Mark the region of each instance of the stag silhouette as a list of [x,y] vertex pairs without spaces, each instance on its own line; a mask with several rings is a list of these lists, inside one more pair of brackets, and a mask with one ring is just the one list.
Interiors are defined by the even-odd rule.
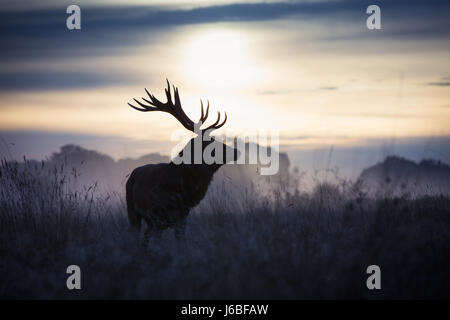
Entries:
[[[129,222],[133,230],[140,231],[142,218],[146,222],[147,226],[144,237],[148,238],[152,233],[159,235],[165,229],[174,227],[177,237],[184,231],[185,222],[190,210],[198,204],[204,197],[215,172],[229,160],[236,161],[240,154],[238,150],[230,147],[209,135],[211,131],[222,127],[228,119],[225,112],[225,119],[220,123],[220,113],[218,112],[217,120],[211,125],[199,131],[197,136],[191,139],[177,156],[182,157],[188,152],[189,161],[180,164],[180,158],[176,158],[169,163],[150,164],[139,167],[133,170],[126,184],[126,198]],[[194,132],[207,120],[209,111],[209,100],[205,114],[202,100],[201,103],[201,115],[198,123],[194,123],[185,113],[182,108],[178,90],[174,85],[174,103],[172,97],[170,84],[167,79],[167,86],[165,90],[167,102],[163,103],[145,89],[150,99],[141,98],[147,105],[133,98],[140,108],[128,103],[134,109],[144,112],[159,111],[168,113],[175,117],[187,130]],[[202,155],[205,148],[213,143],[211,150],[222,150],[222,155],[219,160],[209,164],[205,162],[202,156],[201,162],[197,163],[194,158],[194,146],[197,142],[201,146]],[[233,159],[228,159],[231,154]]]

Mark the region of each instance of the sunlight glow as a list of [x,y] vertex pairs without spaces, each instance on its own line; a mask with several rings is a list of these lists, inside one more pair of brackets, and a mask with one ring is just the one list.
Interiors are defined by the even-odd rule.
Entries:
[[204,87],[215,88],[232,88],[249,86],[256,77],[256,69],[251,65],[251,61],[244,37],[242,35],[235,32],[224,30],[213,30],[195,35],[188,46],[186,58],[184,66],[188,79],[197,85]]

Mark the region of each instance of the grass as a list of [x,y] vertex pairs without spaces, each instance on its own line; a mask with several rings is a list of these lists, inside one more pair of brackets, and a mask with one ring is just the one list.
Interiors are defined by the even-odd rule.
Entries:
[[[77,178],[76,171],[69,178],[63,169],[27,161],[23,164],[2,161],[0,169],[0,299],[92,299],[216,299],[220,298],[275,299],[357,299],[450,298],[450,280],[448,272],[450,253],[450,198],[436,196],[417,198],[399,197],[369,198],[357,190],[341,185],[318,184],[312,193],[303,193],[299,189],[275,184],[269,198],[251,190],[239,201],[225,191],[210,190],[208,198],[189,214],[184,241],[178,241],[171,230],[164,231],[161,239],[151,238],[148,243],[130,232],[122,193],[99,194],[94,186],[78,190],[71,188],[71,181]],[[81,280],[82,290],[67,290],[66,285],[66,267],[72,264],[79,265],[82,271]],[[366,267],[372,264],[380,265],[382,289],[371,291],[366,288]]]

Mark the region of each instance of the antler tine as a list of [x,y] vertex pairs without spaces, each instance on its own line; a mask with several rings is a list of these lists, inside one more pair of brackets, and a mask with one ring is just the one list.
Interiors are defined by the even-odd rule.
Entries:
[[150,104],[152,104],[152,102],[143,97],[141,97],[141,99]]
[[135,106],[130,103],[128,103],[129,106],[139,111],[145,112],[152,111],[156,111],[160,109],[163,104],[152,95],[150,94],[146,88],[144,88],[149,97],[150,97],[150,101],[142,97],[141,99],[149,104],[150,105],[146,105],[134,98],[133,99],[141,108]]
[[206,111],[206,115],[204,112],[203,102],[204,101],[200,100],[201,104],[201,116],[199,122],[204,123],[208,117],[209,111],[209,99],[208,102]]
[[[203,131],[205,132],[206,131],[210,129],[217,129],[217,127],[216,127],[220,120],[220,116],[221,118],[220,112],[217,113],[218,115],[216,122],[211,125],[208,127],[202,130]],[[223,125],[222,123],[221,125]]]
[[171,92],[170,84],[167,78],[166,79],[167,85],[167,89],[165,89],[165,91],[167,99],[167,103],[172,103]]
[[148,88],[144,88],[145,91],[151,100],[152,100],[152,102],[155,97],[151,94],[149,92],[147,89]]
[[227,119],[227,114],[225,111],[225,118],[223,122],[219,125],[215,126],[214,129],[218,129],[220,128],[226,123]]
[[129,103],[127,104],[131,107],[139,111],[145,112],[158,110],[158,109],[151,106],[148,106],[143,104],[139,101],[137,99],[133,98],[134,101],[139,104],[142,108],[139,108]]
[[182,109],[179,94],[178,88],[174,86],[173,85],[175,100],[175,104],[171,103],[169,107],[171,111],[174,115],[184,126],[188,125],[189,126],[189,130],[194,130],[194,122],[186,115]]
[[204,121],[206,121],[207,117],[208,119],[210,104],[208,99],[207,101],[207,108],[205,116],[203,120]]
[[142,99],[153,106],[154,106],[158,108],[164,108],[164,104],[160,101],[153,95],[149,93],[149,92],[145,87],[144,89],[149,97],[150,99],[150,101],[142,97]]
[[181,110],[181,103],[179,95],[179,92],[177,87],[173,86],[174,89],[175,103],[174,105],[177,107],[179,107]]
[[129,103],[127,103],[128,105],[134,109],[138,110],[139,111],[146,112],[144,111],[149,111],[151,110],[143,109],[139,108]]

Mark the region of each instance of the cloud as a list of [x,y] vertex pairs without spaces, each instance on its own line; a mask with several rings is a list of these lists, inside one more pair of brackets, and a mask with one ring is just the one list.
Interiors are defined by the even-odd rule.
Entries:
[[292,140],[294,141],[301,140],[305,140],[313,138],[314,139],[319,139],[322,137],[307,135],[298,135],[292,136],[284,135],[280,138],[283,140],[287,140],[288,141]]
[[[82,31],[68,31],[65,24],[66,17],[65,6],[55,2],[60,8],[38,9],[11,13],[4,9],[0,13],[0,71],[2,66],[21,65],[32,63],[37,64],[41,61],[101,57],[132,53],[137,47],[164,43],[172,27],[196,24],[224,22],[248,22],[287,19],[302,21],[309,19],[316,19],[330,31],[325,38],[316,39],[316,41],[339,41],[347,39],[382,40],[388,37],[423,39],[450,37],[450,22],[448,15],[450,3],[438,0],[427,1],[425,5],[418,0],[381,2],[383,31],[377,32],[365,29],[365,8],[371,3],[367,1],[346,0],[331,1],[271,2],[244,3],[198,7],[185,9],[149,6],[82,6]],[[33,89],[60,89],[73,87],[100,86],[119,83],[128,83],[134,80],[120,74],[99,74],[96,70],[88,70],[82,74],[77,70],[62,70],[58,72],[49,72],[45,70],[34,72],[25,70],[14,74],[14,68],[9,67],[10,73],[0,72],[0,90]],[[266,95],[285,94],[290,92],[270,90],[260,93]],[[337,90],[337,87],[327,86],[320,90]],[[449,81],[444,81],[430,84],[443,86]],[[350,50],[366,47],[354,45]],[[345,29],[349,32],[333,32]]]
[[336,86],[323,86],[318,88],[320,89],[318,90],[336,90],[339,88]]
[[138,80],[135,75],[132,79],[123,74],[112,73],[86,72],[68,71],[66,72],[0,72],[0,91],[11,91],[18,90],[22,91],[45,90],[58,90],[82,88],[88,88],[99,87],[124,83],[128,84]]
[[434,115],[430,114],[426,114],[422,113],[418,114],[402,113],[362,113],[357,112],[353,113],[343,112],[341,113],[328,113],[328,115],[338,117],[345,117],[368,118],[384,118],[391,119],[389,118],[396,119],[414,119],[418,118],[420,119],[431,118],[429,119],[435,118],[439,118],[439,116]]
[[[158,7],[115,6],[107,7],[82,7],[82,31],[67,31],[65,24],[66,15],[64,5],[59,9],[32,10],[12,13],[5,11],[0,13],[0,42],[2,49],[0,55],[1,59],[17,59],[21,57],[45,57],[64,54],[74,56],[109,52],[111,47],[122,49],[127,46],[141,44],[144,38],[147,43],[155,40],[147,35],[149,31],[157,31],[172,26],[224,22],[246,22],[293,18],[298,19],[318,18],[324,20],[325,25],[336,25],[337,21],[341,23],[360,23],[360,26],[347,36],[371,37],[375,39],[392,36],[419,38],[450,36],[450,23],[447,16],[450,4],[439,0],[427,1],[425,5],[419,1],[398,1],[381,2],[383,27],[382,32],[373,32],[365,28],[365,9],[370,3],[366,1],[342,0],[336,1],[257,3],[245,3],[199,7],[188,9],[170,9]],[[330,32],[330,40],[336,36],[335,32]]]
[[443,81],[439,82],[428,82],[427,85],[430,86],[440,86],[445,87],[450,86],[450,81]]
[[281,95],[290,94],[294,92],[293,90],[263,90],[258,92],[259,95]]

